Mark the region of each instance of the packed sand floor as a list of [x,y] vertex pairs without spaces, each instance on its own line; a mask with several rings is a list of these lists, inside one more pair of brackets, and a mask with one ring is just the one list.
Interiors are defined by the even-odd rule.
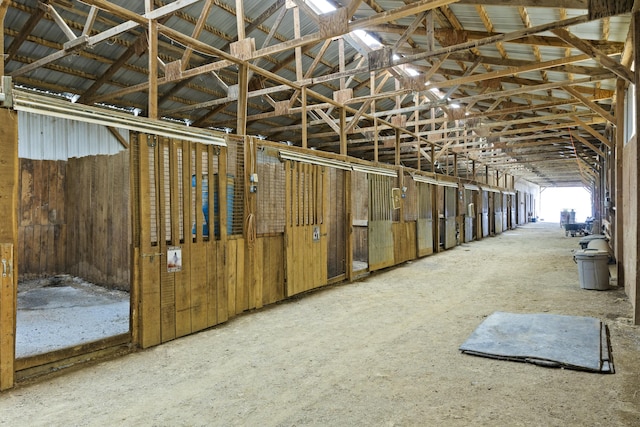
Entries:
[[[631,306],[623,290],[615,286],[606,292],[581,289],[571,251],[578,249],[578,238],[566,237],[558,224],[535,223],[372,275],[356,283],[334,286],[238,317],[218,327],[161,346],[39,380],[0,394],[0,425],[13,426],[59,425],[196,426],[640,426],[640,328],[632,325]],[[464,355],[457,349],[483,320],[494,311],[592,316],[601,319],[609,326],[616,374],[595,374]]]

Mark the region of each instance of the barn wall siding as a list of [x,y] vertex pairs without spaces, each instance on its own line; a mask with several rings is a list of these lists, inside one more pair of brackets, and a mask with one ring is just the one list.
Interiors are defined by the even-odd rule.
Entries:
[[[25,112],[18,113],[19,158],[42,160],[66,160],[70,158],[97,155],[113,155],[125,149],[105,126]],[[123,138],[128,139],[128,131],[118,130]]]

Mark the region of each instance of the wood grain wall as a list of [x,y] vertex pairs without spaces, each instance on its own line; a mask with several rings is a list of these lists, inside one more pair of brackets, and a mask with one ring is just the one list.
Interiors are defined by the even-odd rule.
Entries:
[[20,279],[52,275],[64,273],[66,268],[66,230],[65,199],[66,171],[67,163],[63,161],[55,161],[20,159],[19,201],[18,212],[18,233],[19,239],[18,256],[21,261],[20,272]]
[[[64,188],[65,192],[66,244],[66,272],[98,284],[129,290],[131,254],[131,222],[129,174],[129,153],[125,151],[113,156],[93,156],[70,159],[67,164]],[[57,249],[62,251],[64,246]]]

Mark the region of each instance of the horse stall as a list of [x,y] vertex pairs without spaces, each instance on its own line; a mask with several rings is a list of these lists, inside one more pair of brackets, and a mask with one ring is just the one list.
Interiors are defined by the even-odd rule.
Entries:
[[434,223],[433,219],[434,205],[434,197],[436,193],[433,186],[437,184],[436,179],[415,174],[414,173],[413,178],[416,183],[418,196],[418,217],[416,221],[417,247],[417,255],[420,257],[432,254],[435,250],[434,243]]
[[351,173],[341,169],[330,167],[327,168],[329,189],[326,221],[327,237],[327,277],[330,283],[338,282],[346,279],[347,259],[347,238],[346,227],[347,223],[346,218],[347,179],[347,175]]
[[505,192],[501,192],[502,200],[502,231],[506,231],[506,230],[510,229],[509,224],[510,211],[509,202],[509,197],[507,193]]
[[370,195],[369,188],[369,182],[367,173],[354,171],[350,174],[351,180],[350,190],[351,204],[351,223],[352,231],[351,235],[352,259],[352,272],[355,277],[367,272],[369,265],[368,227],[369,217],[369,199]]
[[458,184],[456,183],[444,181],[438,181],[438,187],[442,189],[443,198],[444,216],[443,220],[440,222],[445,226],[441,230],[442,241],[444,249],[449,249],[454,247],[458,244],[459,232],[456,219],[457,215],[457,202]]
[[393,203],[392,192],[396,178],[389,176],[372,173],[368,173],[369,191],[369,197],[370,201],[369,208],[368,237],[369,270],[373,271],[392,266],[395,261],[393,233],[393,223],[394,217],[397,213]]
[[481,221],[482,237],[487,237],[491,234],[492,228],[491,226],[493,222],[491,219],[490,208],[490,198],[489,196],[490,192],[485,188],[481,188],[482,207],[481,208]]
[[47,370],[60,361],[130,342],[131,248],[132,239],[128,132],[104,126],[29,112],[19,111],[18,116],[18,160],[19,170],[17,216],[18,245],[15,249],[19,264],[18,273],[15,354],[15,368],[21,379]]
[[515,229],[517,226],[517,208],[516,193],[512,191],[507,192],[508,227],[508,229]]
[[469,242],[478,239],[478,218],[476,214],[476,209],[478,197],[479,187],[472,184],[463,184],[464,192],[464,242]]
[[499,234],[503,232],[503,200],[502,193],[498,190],[493,190],[492,188],[493,204],[494,221],[493,234],[495,235]]
[[417,258],[417,252],[416,222],[418,214],[418,193],[416,184],[409,174],[405,174],[402,181],[399,185],[400,188],[395,189],[394,197],[400,196],[400,210],[396,209],[399,214],[399,221],[394,221],[393,225],[394,235],[394,254],[395,264],[399,264]]

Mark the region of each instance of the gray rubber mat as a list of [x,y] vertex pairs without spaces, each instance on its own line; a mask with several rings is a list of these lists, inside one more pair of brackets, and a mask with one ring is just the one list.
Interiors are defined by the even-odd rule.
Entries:
[[548,314],[518,314],[502,312],[496,312],[486,318],[460,347],[462,353],[492,358],[532,363],[550,367],[557,367],[603,373],[614,373],[614,369],[607,326],[597,318]]

